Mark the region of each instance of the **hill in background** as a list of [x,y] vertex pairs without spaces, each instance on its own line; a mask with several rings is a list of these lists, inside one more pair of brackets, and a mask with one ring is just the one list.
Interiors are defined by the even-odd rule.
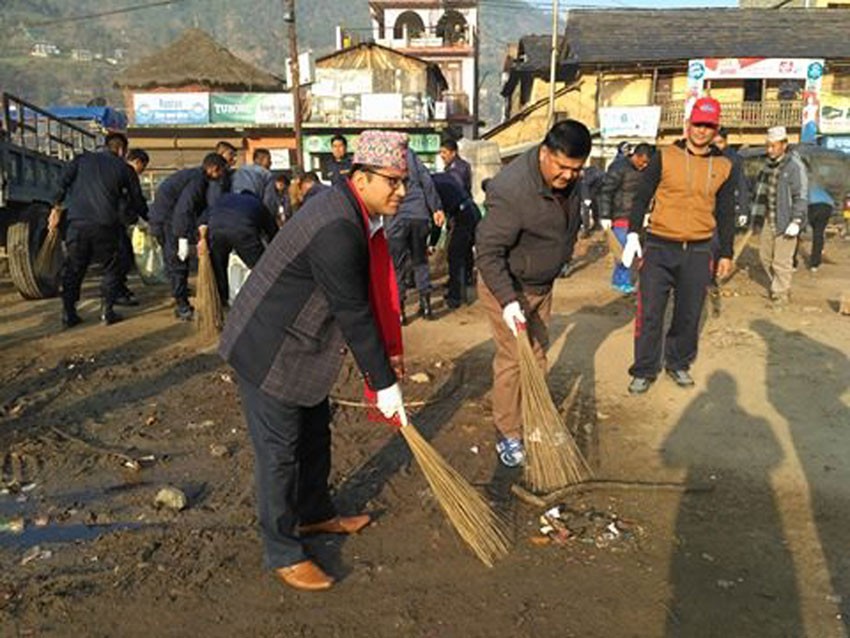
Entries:
[[[134,4],[129,0],[76,0],[70,10],[68,0],[3,0],[0,29],[5,45],[0,57],[0,88],[38,104],[83,104],[100,97],[115,105],[122,105],[121,93],[113,87],[113,81],[123,68],[173,40],[186,28],[197,27],[205,30],[236,54],[260,67],[282,76],[288,49],[282,2],[270,0],[241,4],[226,0],[185,0],[169,5],[103,17],[77,20],[71,18],[126,8]],[[481,3],[481,117],[490,126],[499,122],[503,102],[499,93],[506,46],[527,34],[548,32],[551,18],[539,9],[515,0],[490,4],[486,0]],[[368,38],[370,27],[367,0],[300,0],[296,3],[299,49],[312,48],[319,56],[333,51],[336,25],[359,30]],[[62,51],[60,56],[37,58],[29,56],[35,42],[50,42]],[[69,56],[74,48],[90,51],[97,58],[84,62],[74,60]]]

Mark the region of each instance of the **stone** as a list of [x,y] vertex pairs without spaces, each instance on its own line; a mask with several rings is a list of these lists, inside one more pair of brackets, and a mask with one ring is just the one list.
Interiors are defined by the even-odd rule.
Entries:
[[159,490],[156,495],[154,500],[154,504],[157,508],[164,507],[176,511],[180,511],[184,509],[188,506],[188,499],[184,492],[172,486],[168,486]]

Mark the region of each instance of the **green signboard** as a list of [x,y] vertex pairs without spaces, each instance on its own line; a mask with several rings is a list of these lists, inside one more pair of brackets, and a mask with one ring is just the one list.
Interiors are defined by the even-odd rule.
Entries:
[[[434,154],[438,152],[440,147],[440,135],[435,133],[414,133],[408,135],[410,148],[418,154]],[[307,152],[313,154],[331,152],[331,140],[334,135],[310,135],[305,137],[304,147]],[[347,135],[343,132],[349,142],[349,151],[356,151],[358,135]]]
[[209,100],[210,122],[214,124],[243,124],[290,125],[294,123],[294,107],[291,93],[212,93]]

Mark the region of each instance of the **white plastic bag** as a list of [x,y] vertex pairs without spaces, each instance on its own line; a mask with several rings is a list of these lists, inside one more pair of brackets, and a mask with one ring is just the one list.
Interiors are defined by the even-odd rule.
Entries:
[[134,225],[131,239],[136,267],[144,284],[151,285],[167,282],[164,262],[163,251],[156,239],[145,229]]

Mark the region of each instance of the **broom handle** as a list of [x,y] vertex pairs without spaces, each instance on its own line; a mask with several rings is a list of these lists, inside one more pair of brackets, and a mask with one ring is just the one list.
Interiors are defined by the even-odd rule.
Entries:
[[408,418],[406,414],[406,411],[403,405],[402,405],[398,413],[399,419],[401,423],[401,427],[407,427],[409,424]]

